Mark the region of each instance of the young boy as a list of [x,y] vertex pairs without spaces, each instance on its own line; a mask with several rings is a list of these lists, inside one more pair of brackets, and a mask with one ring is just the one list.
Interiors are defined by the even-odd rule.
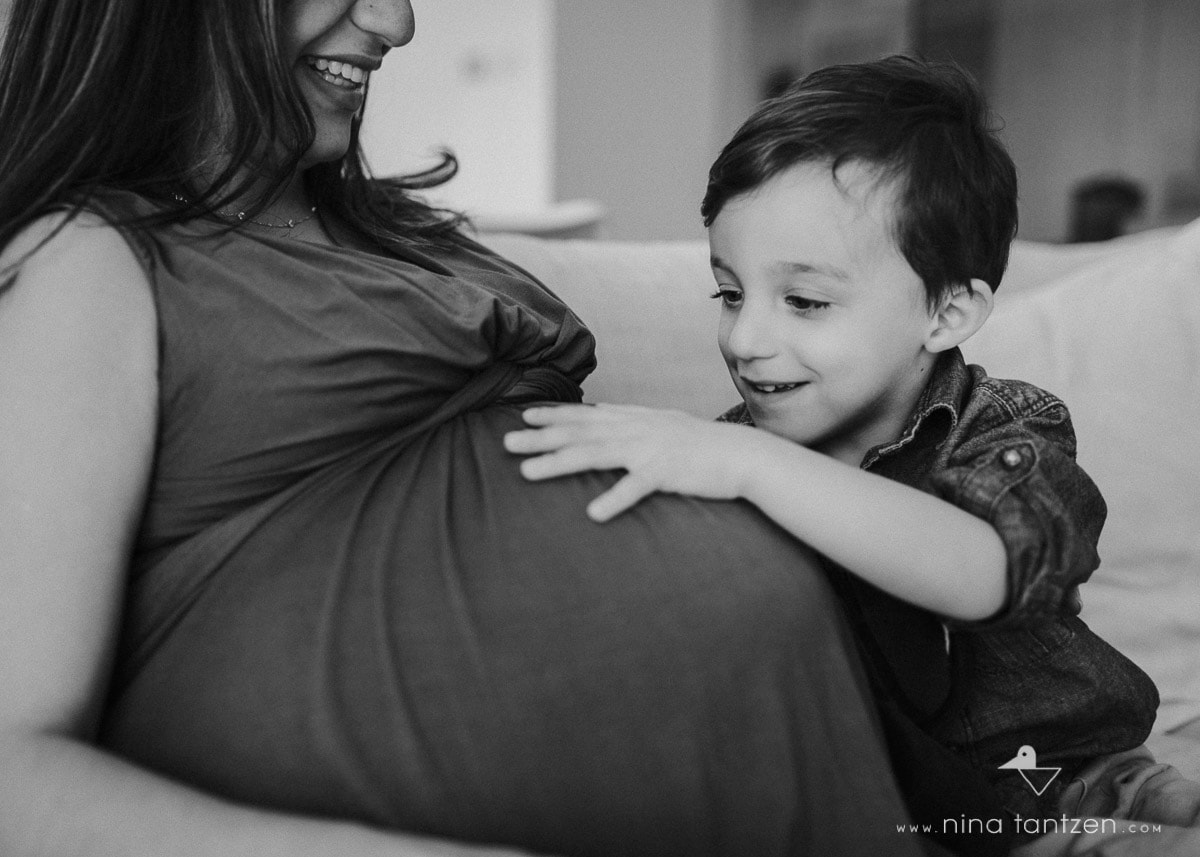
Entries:
[[[620,406],[534,408],[524,414],[534,428],[507,436],[509,450],[534,456],[522,462],[523,474],[535,480],[588,469],[625,469],[626,475],[588,507],[589,516],[604,522],[655,491],[747,500],[830,561],[877,694],[943,744],[987,773],[1012,812],[1054,814],[1052,800],[1074,771],[1098,756],[1137,747],[1149,732],[1158,700],[1154,686],[1142,671],[1090,632],[1078,616],[1076,589],[1098,566],[1096,543],[1106,512],[1102,496],[1075,461],[1075,439],[1067,409],[1059,399],[1027,383],[994,379],[964,361],[959,348],[989,317],[1016,228],[1016,169],[989,126],[989,114],[974,84],[955,67],[895,57],[873,63],[824,69],[757,109],[713,164],[703,205],[721,310],[718,343],[743,403],[714,424],[679,413]],[[1007,764],[1027,745],[1035,750],[1037,767],[1065,769],[1041,798]]]

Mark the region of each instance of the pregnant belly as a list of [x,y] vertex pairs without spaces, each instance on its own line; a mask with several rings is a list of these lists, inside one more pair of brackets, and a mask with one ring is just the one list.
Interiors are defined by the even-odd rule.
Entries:
[[[137,762],[220,795],[269,807],[564,854],[706,854],[871,853],[855,821],[863,811],[898,820],[904,814],[886,781],[886,769],[832,598],[807,552],[746,505],[657,496],[605,526],[587,520],[583,507],[614,478],[598,473],[535,484],[524,482],[499,437],[519,423],[518,409],[496,406],[461,416],[397,451],[378,454],[299,492],[204,568],[188,569],[203,583],[169,606],[135,598],[133,611],[161,611],[152,644],[141,646],[134,665],[120,664],[102,742]],[[880,848],[896,854],[895,834],[879,824]]]

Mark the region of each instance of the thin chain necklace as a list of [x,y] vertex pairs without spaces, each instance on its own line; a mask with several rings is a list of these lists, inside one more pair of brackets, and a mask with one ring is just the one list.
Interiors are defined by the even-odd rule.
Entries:
[[[281,223],[275,223],[260,221],[249,217],[245,211],[231,212],[216,211],[217,216],[227,219],[232,219],[269,228],[286,229],[290,230],[312,219],[317,214],[317,206],[313,205],[308,215],[298,219],[288,219]],[[190,204],[191,200],[179,193],[171,194],[175,200],[185,205]]]

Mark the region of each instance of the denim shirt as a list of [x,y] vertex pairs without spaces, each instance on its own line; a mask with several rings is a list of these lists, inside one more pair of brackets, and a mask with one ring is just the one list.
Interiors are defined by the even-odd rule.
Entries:
[[[933,736],[983,768],[1019,810],[1034,811],[1019,777],[997,766],[1013,758],[1022,745],[1033,745],[1040,765],[1074,769],[1098,755],[1138,746],[1150,732],[1159,698],[1152,682],[1140,669],[1093,633],[1079,617],[1078,588],[1100,564],[1096,545],[1107,511],[1099,489],[1076,462],[1076,441],[1068,410],[1060,399],[1029,383],[990,378],[980,366],[966,364],[958,348],[942,354],[900,438],[868,450],[861,467],[941,498],[992,524],[1004,544],[1007,558],[1008,600],[994,616],[974,623],[935,617],[944,626],[950,657],[940,658],[914,634],[901,641],[902,656],[895,657],[891,631],[908,628],[919,610],[876,591],[868,594],[868,627],[855,632],[874,634],[897,676],[897,689],[933,681],[943,669],[950,685],[948,705],[923,724]],[[724,421],[753,424],[743,404],[718,418]]]

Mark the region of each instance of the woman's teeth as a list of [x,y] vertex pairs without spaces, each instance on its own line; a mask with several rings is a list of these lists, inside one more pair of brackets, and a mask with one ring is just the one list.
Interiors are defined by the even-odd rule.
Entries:
[[761,392],[766,393],[784,392],[800,386],[797,382],[790,384],[750,384],[753,388]]
[[338,86],[357,87],[368,77],[369,72],[363,68],[344,62],[322,58],[311,58],[308,63],[328,82]]

